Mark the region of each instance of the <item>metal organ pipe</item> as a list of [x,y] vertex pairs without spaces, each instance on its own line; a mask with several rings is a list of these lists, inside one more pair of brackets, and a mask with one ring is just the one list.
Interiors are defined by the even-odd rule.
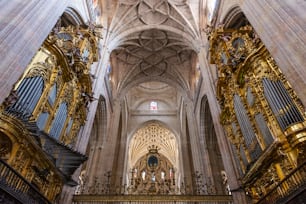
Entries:
[[234,106],[238,122],[245,140],[245,141],[247,148],[250,148],[251,144],[255,142],[255,148],[250,151],[251,159],[253,160],[257,158],[261,153],[262,152],[258,142],[254,131],[249,118],[245,109],[241,101],[240,96],[236,94],[234,97]]
[[285,128],[293,122],[291,117],[286,113],[288,113],[287,111],[287,107],[289,107],[290,103],[289,104],[287,100],[286,102],[286,99],[283,94],[282,91],[279,90],[279,84],[276,82],[271,82],[272,86],[274,90],[274,94],[278,96],[278,100],[281,104],[281,109],[279,111],[282,109],[283,111],[282,117],[285,119],[286,122],[285,125],[284,129]]
[[291,116],[293,120],[292,123],[300,122],[304,121],[303,117],[300,112],[297,108],[292,99],[288,93],[288,92],[281,81],[278,81],[279,88],[281,93],[283,93],[283,95],[287,102],[289,104],[288,109],[289,116]]
[[37,76],[38,77],[25,78],[21,83],[17,90],[17,95],[18,93],[19,98],[16,103],[12,106],[15,109],[19,111],[25,112],[29,114],[31,114],[36,106],[39,99],[40,99],[43,89],[43,80],[42,78]]
[[259,113],[255,115],[255,119],[262,134],[264,138],[266,145],[269,146],[273,141],[274,140],[263,116],[262,113]]
[[[281,81],[274,82],[266,78],[263,78],[263,83],[265,91],[265,95],[275,116],[276,116],[278,122],[280,126],[283,131],[290,125],[295,123],[304,121],[303,117],[300,112],[297,108],[292,99],[289,95],[288,92]],[[282,109],[283,113],[279,113]]]
[[279,111],[281,108],[281,107],[278,102],[274,93],[272,92],[274,91],[270,81],[264,77],[263,82],[265,92],[264,93],[272,110],[272,111],[276,117],[279,124],[282,130],[284,130],[286,122],[285,119],[280,116]]
[[239,124],[241,128],[241,130],[244,136],[246,141],[246,145],[249,146],[251,144],[252,140],[250,131],[251,125],[246,122],[248,116],[243,112],[244,108],[241,101],[239,96],[237,95],[234,96],[234,101],[235,109],[238,114],[236,115],[238,115],[237,119]]
[[64,126],[64,123],[66,119],[67,115],[67,105],[66,103],[62,103],[59,107],[55,117],[53,121],[51,129],[49,133],[52,136],[57,139],[59,139],[60,134]]
[[35,86],[35,87],[33,91],[34,92],[31,97],[30,95],[29,97],[30,99],[27,108],[28,109],[30,113],[32,113],[36,106],[41,96],[43,88],[43,81],[41,77],[37,78]]

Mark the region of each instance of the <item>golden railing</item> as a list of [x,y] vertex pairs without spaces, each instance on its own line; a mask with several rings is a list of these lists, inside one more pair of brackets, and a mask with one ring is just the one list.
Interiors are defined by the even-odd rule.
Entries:
[[214,204],[233,204],[232,196],[228,195],[74,195],[73,200],[73,204],[104,204],[108,203],[110,204],[114,203],[119,204],[143,204],[152,203],[175,204]]
[[12,168],[5,162],[2,160],[0,160],[0,203],[4,202],[5,203],[12,203],[35,204],[50,204],[49,200],[43,195],[30,183],[26,180],[17,172]]
[[255,204],[277,204],[286,200],[288,200],[288,201],[295,196],[298,196],[298,194],[303,192],[306,188],[306,162],[305,162],[297,168],[292,172],[283,180],[261,199]]

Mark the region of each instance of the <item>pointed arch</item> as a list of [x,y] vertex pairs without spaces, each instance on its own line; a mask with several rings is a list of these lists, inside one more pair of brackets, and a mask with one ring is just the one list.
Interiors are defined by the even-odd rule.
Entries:
[[84,25],[85,23],[82,17],[76,9],[71,7],[68,7],[64,12],[61,18],[62,24],[66,26],[71,25]]
[[202,152],[201,158],[206,161],[203,163],[209,166],[204,167],[209,175],[211,172],[211,177],[213,180],[209,180],[206,182],[211,182],[214,186],[217,194],[225,194],[225,186],[224,188],[221,174],[224,170],[224,168],[221,153],[217,139],[217,136],[215,130],[209,105],[208,100],[206,95],[204,95],[201,100],[200,115],[200,141]]
[[[87,155],[89,159],[85,162],[82,168],[82,172],[83,176],[88,178],[88,180],[85,186],[84,187],[85,190],[88,190],[88,186],[89,186],[93,183],[95,173],[96,173],[99,166],[101,160],[101,156],[102,156],[100,151],[102,146],[104,143],[106,138],[107,126],[107,110],[106,101],[104,96],[100,95],[94,120],[90,134],[90,137],[87,145],[86,154]],[[81,193],[83,192],[78,192]]]
[[147,153],[147,147],[153,144],[161,148],[160,152],[168,158],[174,165],[178,164],[178,142],[176,137],[174,133],[169,129],[160,123],[156,121],[151,121],[146,123],[135,132],[129,142],[129,162],[132,167],[139,158]]
[[98,104],[97,110],[95,118],[95,123],[98,129],[97,135],[96,137],[96,141],[100,143],[102,143],[104,142],[106,138],[107,128],[107,110],[106,101],[104,96],[100,95],[99,99]]
[[224,28],[234,28],[236,29],[246,25],[250,23],[248,21],[241,9],[238,5],[234,5],[225,16],[223,20]]

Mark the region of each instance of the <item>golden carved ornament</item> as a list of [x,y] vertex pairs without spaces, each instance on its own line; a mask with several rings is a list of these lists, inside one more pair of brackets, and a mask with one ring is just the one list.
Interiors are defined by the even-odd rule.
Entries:
[[[230,142],[235,146],[241,167],[244,171],[242,182],[245,188],[254,199],[258,200],[272,190],[276,184],[297,167],[298,161],[303,160],[300,152],[304,152],[306,137],[305,109],[287,80],[252,27],[248,25],[237,29],[230,29],[218,28],[212,31],[210,37],[210,62],[216,65],[218,70],[217,97],[221,107],[220,120],[225,129]],[[303,117],[303,121],[299,123],[290,125],[285,131],[282,131],[278,122],[277,117],[272,110],[270,105],[266,97],[263,83],[263,79],[269,80],[273,83],[282,83],[292,101],[292,106],[295,105]],[[239,125],[235,111],[234,104],[234,96],[237,96],[241,102],[255,136],[247,145]],[[256,120],[257,115],[262,115],[262,121],[266,126],[266,130],[270,132],[273,141],[270,145],[266,143],[265,136],[261,131],[262,126]],[[258,143],[262,152],[260,156],[255,161],[251,163],[251,152],[255,150]],[[279,114],[285,115],[292,107],[286,106],[279,110]],[[246,166],[242,158],[244,154],[248,163]],[[279,149],[282,149],[282,154],[279,153]]]

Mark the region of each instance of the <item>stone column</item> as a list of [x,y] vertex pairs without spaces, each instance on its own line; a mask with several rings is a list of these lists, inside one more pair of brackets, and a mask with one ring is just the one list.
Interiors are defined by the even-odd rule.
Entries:
[[102,136],[107,138],[103,141],[94,141],[97,143],[94,146],[95,150],[94,154],[89,155],[93,156],[91,166],[88,166],[87,174],[88,176],[88,183],[87,187],[94,186],[94,180],[97,178],[100,183],[106,184],[107,180],[106,173],[111,170],[112,175],[117,172],[113,172],[113,168],[117,154],[116,156],[115,152],[117,143],[118,135],[118,128],[120,116],[121,108],[120,104],[117,100],[114,104],[114,111],[111,117],[108,117],[112,120],[109,123],[108,132],[106,136],[102,135],[98,132],[98,137]]
[[[90,155],[88,156],[93,156],[93,158],[89,158],[87,165],[90,166],[90,173],[86,167],[86,175],[91,175],[92,177],[86,181],[86,188],[93,183],[94,177],[95,175],[91,173],[98,170],[95,169],[99,169],[101,162],[100,162],[102,155],[104,141],[100,141],[102,137],[106,137],[99,127],[96,131],[92,131],[93,126],[99,102],[98,100],[94,100],[94,101],[90,103],[87,117],[86,122],[84,126],[80,131],[78,135],[78,139],[75,148],[78,151],[85,154],[88,146],[89,141],[93,136],[91,143],[94,143],[94,146],[90,147]],[[75,187],[64,186],[60,199],[60,203],[71,203],[73,195],[75,191]],[[103,69],[105,66],[102,59],[100,59],[99,62],[93,64],[91,68],[91,73],[100,79],[104,79],[104,74]],[[104,95],[104,80],[94,80],[92,88],[94,93],[94,98],[99,99],[100,95]],[[81,167],[74,172],[72,178],[76,181],[78,181],[81,171]]]
[[[208,127],[205,127],[205,124],[202,124],[200,123],[205,121],[201,121],[201,115],[205,113],[201,112],[202,109],[201,109],[203,97],[202,97],[198,99],[199,109],[195,112],[200,116],[198,117],[199,121],[197,122],[199,127],[199,139],[200,153],[199,157],[201,158],[203,164],[202,168],[204,169],[203,172],[203,177],[204,183],[208,183],[215,186],[215,188],[218,184],[213,182],[215,182],[214,174],[219,173],[220,175],[220,172],[213,172],[213,168],[212,165],[216,165],[216,162],[218,161],[214,161],[211,157],[209,153],[209,144],[206,142],[208,141],[207,139],[209,136],[205,130]],[[201,130],[201,126],[204,126],[203,129],[204,129],[202,133]]]
[[102,159],[101,163],[101,167],[98,171],[104,171],[103,174],[107,171],[113,171],[112,174],[112,178],[115,176],[116,172],[114,166],[117,166],[116,160],[118,155],[116,154],[116,150],[118,150],[117,146],[120,145],[121,139],[120,141],[121,128],[119,131],[120,123],[121,112],[122,110],[121,103],[119,100],[115,100],[114,103],[113,108],[114,112],[112,114],[109,128],[109,132],[107,136],[102,154],[103,159]]
[[306,34],[305,30],[306,24],[306,17],[305,13],[306,9],[306,1],[300,0],[292,0],[288,1],[276,0],[262,0],[258,1],[250,0],[246,0],[242,3],[241,8],[247,18],[254,28],[284,74],[304,104],[306,106],[306,88],[305,90],[306,82],[306,70],[305,66],[306,62]]
[[206,52],[203,48],[198,56],[203,77],[203,83],[202,88],[207,96],[208,101],[210,108],[211,114],[215,129],[218,143],[222,157],[223,165],[228,176],[228,182],[232,191],[233,198],[235,204],[244,204],[248,203],[247,198],[244,191],[241,187],[239,180],[238,181],[239,177],[235,162],[233,157],[228,139],[227,139],[223,128],[220,122],[219,117],[221,111],[216,96],[215,84],[216,80],[212,72],[213,72],[214,67],[209,65],[206,56]]
[[66,8],[67,4],[67,0],[47,0],[49,1],[41,0],[11,0],[7,1],[0,1],[0,54],[1,58],[0,63],[0,85],[1,89],[0,94],[0,104],[7,97],[14,84],[23,73],[25,69],[52,29]]
[[[200,149],[200,145],[199,140],[200,142],[199,133],[199,127],[197,126],[196,117],[194,111],[194,106],[193,101],[189,100],[187,101],[186,112],[188,124],[188,128],[187,131],[189,131],[190,142],[191,148],[191,154],[193,161],[193,165],[194,171],[197,171],[202,174],[204,179],[212,175],[207,175],[208,171],[204,171],[205,166],[203,161],[206,159],[200,156],[203,156]],[[196,172],[191,172],[194,173]],[[206,182],[208,181],[203,181]]]
[[[190,139],[189,140],[190,135],[188,132],[186,117],[186,108],[184,102],[183,104],[183,108],[180,110],[184,112],[180,115],[180,120],[182,120],[182,124],[180,136],[180,148],[179,146],[180,151],[181,165],[184,168],[180,170],[182,174],[181,173],[182,178],[181,179],[181,183],[177,184],[179,186],[183,183],[184,183],[185,189],[181,187],[181,191],[186,191],[187,194],[192,192],[192,173],[194,169],[193,166],[193,161],[192,157]],[[188,188],[186,187],[189,186]]]
[[117,139],[113,154],[114,155],[114,159],[112,171],[112,183],[113,187],[116,187],[116,193],[123,193],[122,185],[125,183],[124,174],[126,166],[126,160],[128,160],[128,156],[125,154],[127,153],[126,148],[130,144],[127,144],[126,120],[125,119],[128,113],[127,114],[125,104],[126,103],[122,102],[121,107],[122,112],[121,113],[122,115],[120,119],[123,121],[119,121],[119,128],[116,128],[117,135],[116,139]]

